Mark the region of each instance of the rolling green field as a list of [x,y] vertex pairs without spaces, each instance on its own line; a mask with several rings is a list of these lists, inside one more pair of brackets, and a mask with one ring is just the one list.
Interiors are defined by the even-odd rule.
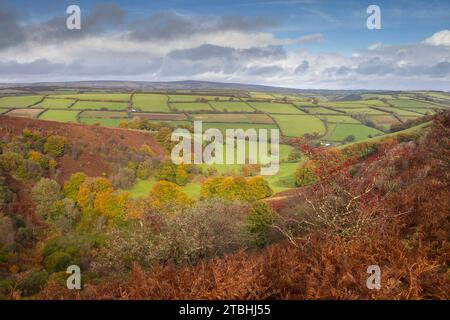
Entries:
[[133,97],[133,107],[139,109],[144,112],[170,112],[167,102],[169,98],[165,95],[159,94],[135,94]]
[[82,110],[100,110],[104,109],[109,110],[126,110],[128,107],[128,103],[118,102],[114,102],[84,101],[78,101],[75,105],[71,107],[71,109]]
[[212,111],[212,110],[211,106],[207,103],[202,103],[198,102],[192,103],[187,102],[189,103],[170,103],[170,108],[171,108],[173,112],[174,110],[190,112],[191,111]]
[[176,95],[171,94],[173,95],[169,95],[169,102],[198,102],[202,99],[209,101],[215,101],[216,99],[225,101],[230,99],[230,97],[221,96],[213,95]]
[[345,115],[321,115],[323,116],[319,116],[319,118],[330,123],[351,123],[357,124],[361,123],[357,120],[349,116]]
[[374,128],[365,126],[361,124],[329,124],[328,131],[324,139],[324,140],[336,142],[342,141],[351,135],[355,137],[355,141],[369,138],[384,133]]
[[411,116],[420,117],[421,115],[422,114],[418,113],[399,108],[387,107],[383,107],[382,109],[387,111],[388,112],[393,112],[400,116]]
[[394,124],[398,124],[400,123],[394,116],[389,114],[390,115],[385,115],[381,116],[379,115],[375,115],[369,116],[369,120],[373,122],[376,125],[382,128],[387,130],[390,129],[391,125]]
[[39,119],[44,120],[56,121],[63,122],[70,122],[77,123],[77,116],[79,112],[80,111],[66,110],[48,110],[46,111],[40,115]]
[[329,109],[322,107],[304,107],[305,110],[309,111],[309,113],[314,114],[340,114],[339,112]]
[[277,103],[263,102],[249,102],[250,105],[256,109],[263,112],[268,113],[273,113],[300,114],[305,114],[304,112],[298,109],[292,105],[290,104]]
[[224,112],[254,112],[255,110],[246,103],[241,101],[232,101],[234,102],[226,101],[221,101],[217,102],[217,101],[210,102],[210,103],[214,109]]
[[235,114],[227,113],[222,114],[198,114],[192,115],[193,120],[200,120],[206,122],[228,122],[251,123],[256,123],[269,124],[273,123],[273,119],[264,114],[253,114],[239,113]]
[[207,122],[209,123],[204,123],[202,124],[203,130],[206,130],[210,128],[215,128],[220,130],[224,133],[226,129],[238,129],[240,128],[245,130],[250,129],[256,129],[257,131],[260,129],[278,129],[278,127],[274,124],[260,124],[238,123],[219,123]]
[[52,108],[58,109],[67,108],[72,105],[75,101],[76,100],[68,99],[51,99],[47,98],[37,105],[38,106],[47,109],[54,109]]
[[0,107],[5,108],[25,108],[35,104],[41,100],[42,100],[43,96],[38,96],[35,95],[31,96],[22,96],[6,97],[0,98]]
[[308,115],[274,115],[272,116],[279,126],[283,134],[290,137],[300,137],[307,133],[319,132],[319,134],[325,134],[325,129],[324,125],[320,119],[316,117]]
[[387,100],[396,107],[403,108],[407,108],[411,109],[418,108],[430,108],[428,109],[435,108],[440,108],[437,105],[423,101],[414,100],[398,99]]
[[74,99],[84,100],[91,101],[121,101],[125,102],[130,100],[131,94],[113,93],[85,93],[83,94],[71,94],[53,95],[49,95],[50,98]]
[[[387,111],[383,111],[375,109],[372,109],[368,107],[363,107],[365,108],[340,108],[338,109],[344,111],[348,114],[366,114],[370,115],[374,114],[383,115],[387,113]],[[380,109],[387,110],[388,107],[384,107]]]

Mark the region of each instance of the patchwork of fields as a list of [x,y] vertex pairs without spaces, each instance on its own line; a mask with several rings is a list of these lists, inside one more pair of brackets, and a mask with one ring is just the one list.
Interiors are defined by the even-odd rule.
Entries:
[[0,115],[34,118],[45,120],[117,127],[121,122],[139,118],[154,122],[164,121],[173,126],[193,124],[193,121],[200,120],[204,122],[204,129],[217,128],[221,130],[242,128],[269,129],[279,128],[284,137],[300,137],[306,134],[317,133],[319,140],[334,143],[342,143],[353,139],[358,140],[387,133],[392,125],[398,125],[405,121],[416,119],[425,115],[433,114],[437,109],[450,107],[450,94],[438,92],[392,93],[365,93],[360,95],[360,99],[346,101],[344,97],[340,99],[331,98],[324,94],[316,94],[304,92],[297,94],[286,94],[274,92],[247,92],[219,90],[201,91],[179,90],[171,92],[116,92],[109,90],[101,90],[80,92],[75,89],[63,89],[26,95],[20,90],[12,90],[0,92]]
[[[450,94],[434,92],[396,93],[366,93],[359,95],[360,99],[346,101],[345,96],[339,99],[335,96],[313,93],[285,94],[273,92],[201,91],[180,90],[169,92],[134,92],[94,91],[90,92],[65,89],[26,95],[20,90],[0,91],[0,114],[8,116],[32,118],[50,121],[80,123],[86,125],[98,125],[106,127],[118,127],[121,123],[137,119],[146,120],[153,123],[160,122],[168,123],[172,127],[191,125],[196,121],[203,121],[203,131],[214,127],[225,133],[226,129],[255,129],[257,132],[262,129],[279,129],[284,143],[293,138],[315,133],[317,142],[335,145],[364,140],[389,134],[391,126],[432,114],[438,109],[450,107]],[[280,165],[278,174],[264,178],[275,193],[295,187],[294,174],[303,159],[290,160],[292,147],[287,144],[280,144]],[[146,180],[138,180],[134,186],[127,190],[134,197],[146,196],[157,181],[153,178]],[[203,170],[212,167],[220,174],[241,174],[242,164],[214,164],[198,166]],[[193,198],[199,198],[202,181],[197,176],[181,189]],[[246,153],[250,156],[248,146],[246,144]]]

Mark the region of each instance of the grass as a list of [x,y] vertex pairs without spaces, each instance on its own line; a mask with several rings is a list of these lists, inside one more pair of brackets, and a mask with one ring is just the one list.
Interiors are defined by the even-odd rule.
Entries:
[[387,107],[383,107],[382,109],[387,111],[388,112],[393,112],[400,116],[411,116],[420,117],[421,115],[421,114],[411,111],[406,110],[399,108]]
[[25,108],[29,106],[33,105],[40,101],[43,97],[44,96],[39,96],[33,95],[35,96],[22,96],[6,97],[0,98],[0,107],[5,108]]
[[381,141],[387,138],[394,137],[395,137],[402,134],[406,134],[417,133],[422,131],[432,123],[431,121],[430,121],[407,129],[392,133],[387,134],[380,136],[375,137],[361,140],[357,142],[351,143],[336,147],[339,149],[344,149],[352,145],[369,142],[372,143]]
[[63,122],[72,122],[76,123],[77,121],[77,116],[79,112],[80,111],[66,110],[47,110],[47,111],[40,115],[39,119],[44,120],[56,121]]
[[220,114],[195,114],[191,116],[195,120],[200,120],[206,122],[230,122],[249,123],[253,123],[272,124],[273,120],[268,116],[264,114],[254,114],[238,113],[234,114],[228,113],[224,113]]
[[[362,107],[364,108],[340,108],[339,110],[343,111],[349,114],[377,114],[382,115],[386,114],[387,111],[385,112],[379,110],[373,109],[366,107]],[[388,107],[384,107],[381,109],[385,109]]]
[[298,109],[292,105],[290,104],[279,103],[261,102],[249,102],[250,105],[256,109],[263,112],[270,113],[277,113],[298,114],[304,114],[304,112]]
[[59,109],[63,108],[67,108],[73,104],[74,102],[74,100],[68,99],[50,99],[46,98],[45,100],[38,104],[38,106],[46,109],[59,108]]
[[346,101],[337,101],[320,103],[326,106],[338,108],[358,107],[379,106],[377,107],[387,106],[383,101],[376,99],[371,99],[369,100]]
[[192,111],[212,111],[212,110],[211,106],[207,103],[200,103],[194,102],[196,103],[192,103],[186,102],[188,103],[170,103],[170,107],[172,110],[185,111],[187,112]]
[[127,118],[128,116],[127,112],[115,111],[82,111],[81,116],[87,118]]
[[204,99],[208,101],[214,101],[217,99],[225,101],[230,99],[230,97],[219,96],[215,95],[169,95],[169,102],[198,102],[202,99]]
[[31,119],[37,118],[37,116],[45,109],[32,109],[29,108],[25,109],[16,109],[6,113],[6,115],[11,116],[29,118],[33,118]]
[[0,114],[2,114],[7,112],[11,109],[0,109]]
[[296,162],[294,163],[281,163],[279,169],[278,173],[276,175],[270,176],[265,177],[265,178],[272,190],[276,193],[284,191],[291,188],[295,188],[295,177],[294,179],[295,172],[300,163]]
[[242,130],[252,129],[252,128],[257,130],[262,129],[278,129],[278,127],[274,124],[259,124],[237,123],[218,123],[208,122],[202,124],[203,128],[203,130],[206,130],[210,128],[215,128],[220,130],[224,133],[226,129],[244,129]]
[[356,141],[369,138],[369,135],[372,136],[383,134],[383,132],[373,128],[359,124],[329,124],[329,130],[327,134],[322,140],[338,142],[343,141],[349,136],[353,135]]
[[186,115],[181,113],[133,113],[130,115],[134,116],[139,117],[143,119],[154,120],[160,120],[164,121],[171,120],[186,120],[188,119]]
[[300,137],[307,133],[319,132],[319,134],[325,134],[325,128],[322,122],[319,118],[313,116],[307,115],[273,115],[273,117],[278,124],[283,134],[284,135],[290,137]]
[[357,120],[349,116],[345,115],[323,115],[318,117],[323,120],[325,120],[325,119],[330,123],[352,123],[357,124],[361,123]]
[[53,95],[49,95],[49,97],[54,98],[71,99],[75,99],[91,101],[121,101],[126,102],[130,100],[130,98],[131,94],[113,93],[86,93],[84,94],[71,94]]
[[435,108],[439,108],[439,106],[422,101],[405,99],[391,99],[393,100],[388,100],[388,102],[399,108],[430,108],[428,109]]
[[313,114],[340,114],[339,112],[329,109],[322,107],[305,107],[304,109],[308,111]]
[[276,98],[272,95],[267,93],[255,92],[250,92],[250,96],[253,98],[260,99],[273,99]]
[[378,126],[379,126],[385,129],[390,129],[391,125],[394,124],[398,124],[399,122],[394,116],[389,114],[390,115],[373,115],[369,117],[370,120]]
[[226,101],[221,101],[217,102],[217,101],[210,102],[210,103],[214,109],[221,111],[234,112],[254,112],[255,110],[246,103],[241,101],[232,101],[234,102]]
[[165,95],[159,94],[135,94],[133,97],[133,106],[140,109],[141,111],[148,112],[170,112],[167,102],[169,98]]
[[103,102],[83,101],[79,101],[70,109],[83,110],[90,110],[88,109],[96,110],[100,110],[104,109],[109,110],[126,110],[128,107],[128,103],[120,102]]

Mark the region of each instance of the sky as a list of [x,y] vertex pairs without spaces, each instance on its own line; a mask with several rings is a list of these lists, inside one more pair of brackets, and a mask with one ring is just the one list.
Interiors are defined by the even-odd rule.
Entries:
[[[77,1],[55,0],[0,0],[0,82],[33,82],[99,80],[173,81],[184,80],[196,80],[256,84],[305,89],[441,90],[450,91],[450,0],[389,0],[385,1],[345,0],[179,0]],[[70,30],[66,28],[67,8],[71,5],[78,5],[81,10],[81,30]],[[370,14],[366,12],[369,5],[377,5],[381,11],[381,29],[368,29],[366,22]]]

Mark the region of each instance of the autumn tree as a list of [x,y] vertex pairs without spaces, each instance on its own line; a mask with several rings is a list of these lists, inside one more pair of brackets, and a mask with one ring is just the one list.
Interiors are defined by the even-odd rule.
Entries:
[[31,196],[33,201],[36,205],[36,211],[40,217],[44,220],[50,219],[50,213],[53,209],[55,202],[63,198],[63,194],[61,192],[61,188],[58,183],[54,180],[46,178],[41,178],[37,184],[32,188],[31,192]]
[[78,172],[71,175],[69,181],[65,182],[64,184],[63,191],[66,197],[71,199],[75,201],[81,185],[86,179],[87,177],[85,173],[81,172]]
[[63,155],[65,151],[66,145],[66,138],[61,136],[53,135],[52,135],[47,138],[45,143],[44,144],[44,152],[52,155],[56,157],[59,157]]

